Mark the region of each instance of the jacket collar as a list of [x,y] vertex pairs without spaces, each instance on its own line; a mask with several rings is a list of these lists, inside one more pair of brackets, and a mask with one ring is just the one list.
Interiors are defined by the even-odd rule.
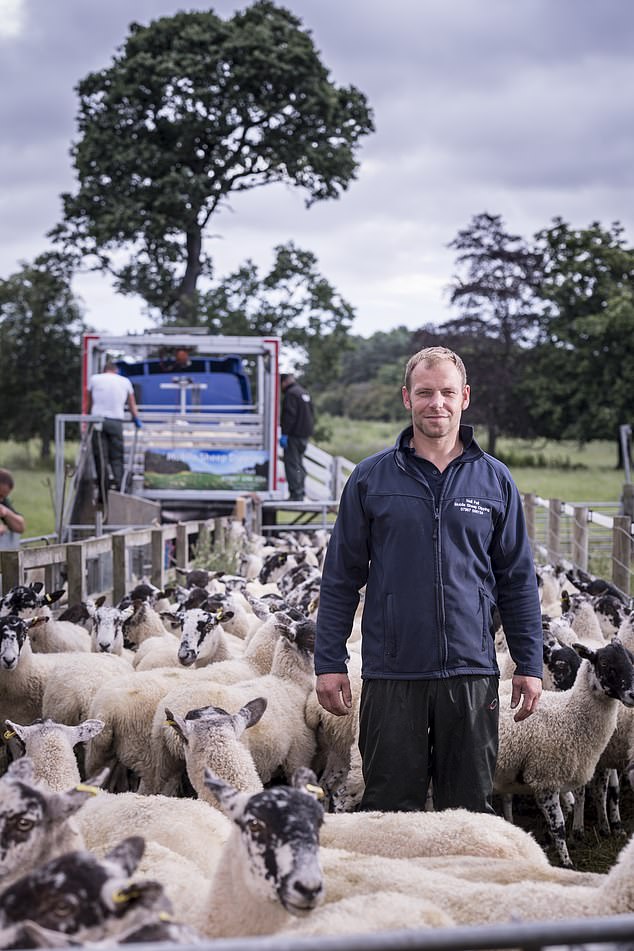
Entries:
[[[475,439],[473,427],[466,424],[461,424],[459,430],[459,435],[464,447],[463,454],[459,457],[462,462],[470,462],[484,454],[483,451]],[[402,467],[411,454],[409,443],[413,436],[413,427],[411,424],[401,432],[396,441],[394,448],[398,464]]]

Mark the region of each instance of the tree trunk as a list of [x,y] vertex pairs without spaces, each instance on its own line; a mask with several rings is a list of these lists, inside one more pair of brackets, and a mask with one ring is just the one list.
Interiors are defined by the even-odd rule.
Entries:
[[201,272],[201,266],[200,259],[202,247],[202,235],[199,227],[194,231],[188,231],[186,236],[187,258],[186,270],[179,289],[178,314],[179,320],[192,320],[196,315],[195,298],[197,282]]
[[41,461],[49,461],[51,456],[51,441],[50,436],[47,434],[41,436]]

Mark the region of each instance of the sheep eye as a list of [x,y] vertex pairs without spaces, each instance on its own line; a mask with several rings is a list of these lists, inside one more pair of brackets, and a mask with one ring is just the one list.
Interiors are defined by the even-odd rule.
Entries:
[[15,821],[15,825],[17,829],[21,832],[28,832],[33,828],[35,824],[34,820],[24,817],[18,817]]
[[60,918],[64,918],[69,916],[73,913],[74,909],[73,904],[69,901],[65,900],[61,900],[57,902],[53,910],[56,917]]
[[266,830],[266,823],[259,819],[255,818],[251,818],[246,822],[246,827],[249,832],[253,834],[263,834]]

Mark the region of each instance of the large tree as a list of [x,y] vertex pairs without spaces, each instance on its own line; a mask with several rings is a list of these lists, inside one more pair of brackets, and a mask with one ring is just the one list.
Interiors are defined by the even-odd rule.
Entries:
[[531,354],[530,374],[526,374],[523,389],[530,403],[532,415],[542,434],[555,438],[574,438],[581,442],[597,438],[616,439],[619,425],[632,423],[634,382],[634,250],[626,245],[622,228],[617,222],[606,229],[596,222],[584,229],[575,229],[557,217],[551,226],[536,235],[543,259],[543,276],[539,290],[544,302],[539,342]]
[[468,226],[459,232],[449,247],[456,251],[457,273],[450,284],[450,300],[459,309],[459,318],[443,323],[445,334],[467,340],[469,353],[462,355],[466,363],[468,355],[478,376],[477,401],[480,419],[488,427],[488,450],[494,453],[497,433],[517,430],[519,421],[515,391],[524,357],[522,347],[534,337],[537,314],[536,298],[534,289],[540,270],[540,256],[521,236],[509,233],[505,228],[502,218],[485,212],[474,216]]
[[2,372],[0,376],[0,402],[4,409],[0,417],[0,438],[26,441],[34,437],[40,437],[42,457],[48,459],[54,431],[54,414],[80,412],[80,335],[84,329],[80,308],[71,288],[71,272],[68,261],[56,253],[47,253],[40,256],[31,264],[24,263],[20,270],[5,280],[0,280],[0,351],[2,355]]
[[354,318],[354,310],[319,271],[314,253],[298,248],[292,242],[276,247],[272,267],[263,274],[255,263],[248,260],[234,272],[212,283],[207,290],[198,294],[197,314],[192,318],[166,320],[169,325],[185,324],[203,327],[211,334],[256,335],[276,335],[282,337],[286,347],[291,350],[304,384],[316,389],[325,387],[338,378],[342,357],[349,345],[348,333]]
[[337,87],[331,80],[308,32],[291,12],[267,0],[259,0],[226,21],[212,12],[183,12],[142,25],[133,22],[127,40],[110,67],[87,76],[79,85],[79,138],[71,151],[79,184],[76,194],[64,194],[64,221],[52,234],[95,266],[111,273],[120,292],[140,294],[151,308],[189,320],[196,314],[198,278],[211,270],[203,245],[211,218],[236,193],[277,182],[299,187],[310,203],[339,196],[357,174],[356,152],[361,138],[373,130],[372,116],[364,95],[354,87]]

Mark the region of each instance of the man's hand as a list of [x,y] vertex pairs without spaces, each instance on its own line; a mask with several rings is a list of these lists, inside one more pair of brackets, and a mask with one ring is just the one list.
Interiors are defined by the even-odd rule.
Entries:
[[522,698],[522,705],[515,715],[513,719],[517,722],[524,720],[536,710],[542,691],[542,682],[540,678],[528,676],[514,675],[512,679],[512,684],[511,709],[515,709]]
[[352,694],[348,675],[342,673],[318,674],[316,682],[316,690],[318,699],[322,707],[329,712],[337,716],[349,715],[352,704]]
[[10,510],[5,506],[1,503],[0,504],[0,518],[4,518],[9,512]]

